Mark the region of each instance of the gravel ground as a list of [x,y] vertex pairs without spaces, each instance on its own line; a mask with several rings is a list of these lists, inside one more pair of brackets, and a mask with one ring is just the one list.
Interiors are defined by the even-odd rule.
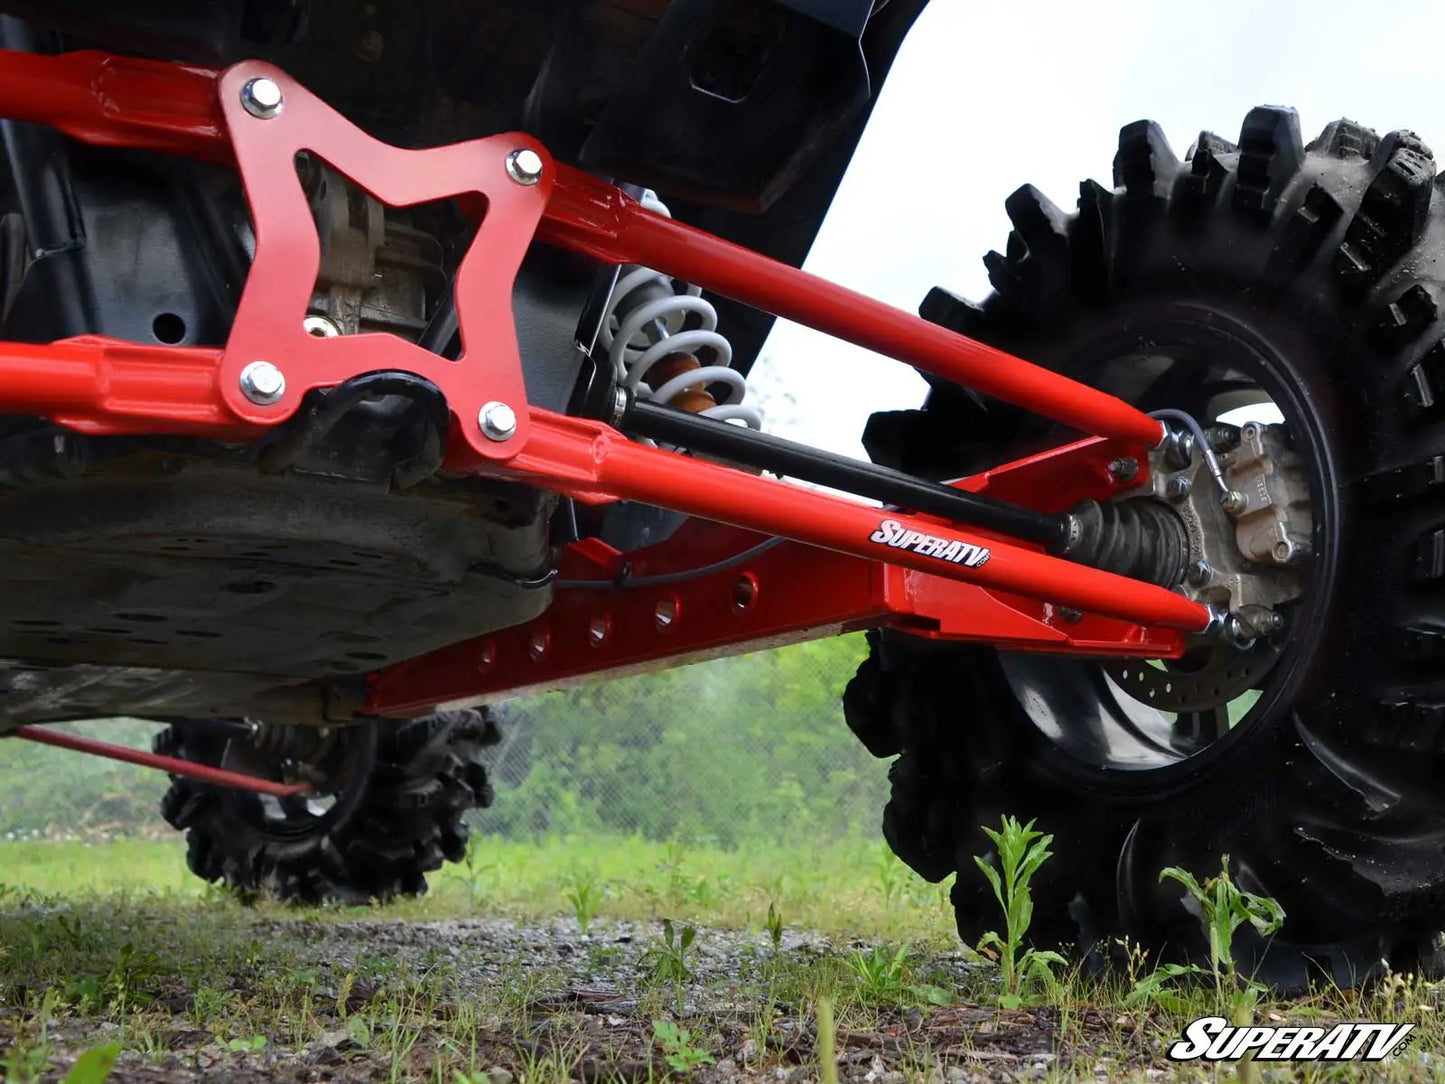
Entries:
[[[501,1084],[542,1080],[643,1080],[674,1075],[702,1081],[817,1079],[816,1025],[810,1000],[798,984],[820,970],[843,968],[854,946],[786,930],[776,951],[767,934],[702,929],[685,957],[693,978],[684,985],[680,1012],[674,985],[655,979],[659,925],[595,922],[588,937],[572,922],[451,921],[421,922],[305,920],[256,920],[246,931],[263,945],[286,946],[313,976],[304,1028],[289,1036],[269,1035],[265,1050],[233,1051],[233,1036],[262,1021],[229,1018],[204,1025],[199,995],[186,989],[148,1009],[142,1026],[61,1018],[52,1026],[56,1079],[81,1050],[112,1038],[126,1043],[111,1080],[165,1082],[203,1078],[236,1081],[360,1081],[429,1078],[451,1084]],[[1139,1025],[1131,1043],[1127,1021],[1103,1018],[1087,1009],[1072,1013],[1063,1042],[1048,1010],[1008,1011],[976,1006],[905,1008],[906,996],[889,1005],[840,1005],[835,1035],[840,1079],[878,1084],[924,1081],[1025,1080],[1046,1076],[1111,1074],[1124,1067],[1145,1078],[1169,1075]],[[654,1020],[669,1019],[691,1032],[691,1044],[715,1060],[680,1073],[668,1068],[665,1048],[654,1038]],[[975,966],[958,953],[944,953],[921,963],[931,982],[964,988]],[[235,974],[227,980],[238,994],[256,987],[257,974]],[[480,1072],[470,1077],[455,1071],[458,1053]],[[1088,1052],[1108,1048],[1121,1058],[1115,1062]],[[249,964],[264,973],[264,954]]]

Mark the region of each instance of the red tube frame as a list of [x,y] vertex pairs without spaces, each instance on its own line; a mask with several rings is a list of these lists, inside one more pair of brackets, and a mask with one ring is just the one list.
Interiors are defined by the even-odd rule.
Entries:
[[[878,572],[880,584],[909,570],[908,599],[922,599],[928,582],[984,623],[961,628],[939,611],[915,622],[941,635],[1004,641],[1035,649],[1168,655],[1182,651],[1180,631],[1202,631],[1211,619],[1207,608],[1171,591],[1050,557],[1030,546],[954,527],[932,518],[891,512],[631,442],[606,424],[531,407],[518,410],[518,429],[507,441],[490,440],[479,428],[478,407],[491,399],[522,407],[525,395],[510,306],[512,284],[527,247],[536,240],[612,261],[644,264],[1103,437],[1030,461],[1035,484],[1013,497],[1030,505],[1112,487],[1102,454],[1131,456],[1143,464],[1164,433],[1161,424],[1121,400],[686,225],[652,214],[616,188],[554,161],[535,140],[515,133],[426,150],[403,150],[372,140],[279,69],[248,61],[221,72],[91,52],[47,57],[0,51],[0,115],[54,125],[76,139],[237,163],[251,206],[258,248],[225,348],[166,347],[88,336],[42,345],[0,343],[0,410],[40,414],[84,432],[252,438],[289,418],[305,393],[377,369],[405,369],[433,381],[445,394],[454,418],[447,469],[516,479],[589,501],[636,500],[731,525],[736,540],[758,531],[800,542],[767,563],[775,576],[812,576],[821,547]],[[398,206],[456,197],[481,223],[454,283],[464,356],[450,361],[390,335],[370,334],[320,340],[301,328],[319,260],[319,243],[292,161],[301,149],[316,154],[384,202]],[[1039,626],[1028,598],[1116,620],[1082,638]],[[259,406],[241,393],[239,373],[256,359],[279,365],[288,385],[279,402]],[[920,618],[895,588],[890,598],[876,592],[854,598],[845,623]],[[279,115],[261,119],[242,107],[242,88],[257,77],[275,80],[285,99]],[[871,542],[883,518],[943,541],[921,552]],[[507,174],[507,156],[520,148],[535,151],[544,168],[537,184],[521,184]],[[950,541],[988,550],[988,559],[964,565],[935,557]],[[376,689],[395,689],[402,675],[446,664],[440,656],[378,677]],[[822,623],[829,606],[809,615],[802,600],[785,624],[792,631]],[[1088,485],[1059,486],[1052,471],[1081,463]],[[979,489],[1016,474],[1013,465],[960,484]],[[377,695],[372,707],[394,707],[406,698]],[[658,646],[654,659],[680,654]]]

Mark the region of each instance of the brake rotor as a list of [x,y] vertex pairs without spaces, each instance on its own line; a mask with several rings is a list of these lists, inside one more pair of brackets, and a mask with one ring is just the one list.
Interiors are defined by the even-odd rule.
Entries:
[[1261,638],[1242,653],[1223,643],[1194,649],[1177,660],[1160,660],[1156,663],[1137,659],[1117,659],[1105,661],[1101,667],[1120,689],[1134,699],[1159,710],[1180,713],[1212,710],[1226,704],[1257,686],[1278,660],[1281,649]]

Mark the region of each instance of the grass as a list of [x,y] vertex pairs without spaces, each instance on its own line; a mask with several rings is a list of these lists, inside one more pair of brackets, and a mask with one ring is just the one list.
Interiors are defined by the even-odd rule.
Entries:
[[[771,907],[784,923],[837,937],[950,938],[953,929],[946,906],[948,886],[925,883],[876,842],[853,841],[812,848],[754,844],[735,849],[655,843],[639,839],[575,837],[525,843],[478,839],[465,862],[431,875],[428,895],[387,906],[388,918],[420,920],[453,918],[470,914],[579,917],[578,891],[585,897],[584,915],[631,921],[677,918],[703,925],[765,929]],[[0,842],[0,881],[11,891],[77,897],[141,893],[179,902],[204,897],[209,890],[185,868],[184,849],[172,841],[124,841],[93,845],[80,842]],[[351,908],[318,912],[336,918],[354,917],[368,910]],[[295,911],[262,907],[260,912],[293,915]]]
[[[937,1081],[986,1078],[1231,1079],[1232,1068],[1170,1064],[1162,1053],[1191,1019],[1216,1013],[1217,991],[1209,983],[1175,984],[1166,998],[1130,998],[1153,963],[1135,958],[1133,974],[1091,979],[1071,964],[1011,1007],[1002,1006],[999,970],[956,944],[940,886],[926,884],[870,842],[809,849],[759,845],[734,850],[578,837],[524,845],[480,839],[468,863],[434,878],[430,896],[385,908],[249,909],[189,878],[177,843],[0,843],[0,1073],[10,1082],[57,1078],[87,1049],[120,1043],[119,1070],[143,1068],[146,1080],[188,1079],[197,1074],[248,1079],[421,1080],[439,1084],[705,1078]],[[1357,1019],[1415,1021],[1418,1035],[1407,1056],[1375,1068],[1380,1080],[1443,1079],[1441,1064],[1418,1055],[1445,1049],[1439,986],[1398,974],[1364,994],[1327,988],[1290,1003],[1261,994],[1253,1012],[1258,1023],[1323,1023]],[[1361,1065],[1256,1068],[1262,1079],[1358,1080]],[[579,893],[592,933],[579,929]]]

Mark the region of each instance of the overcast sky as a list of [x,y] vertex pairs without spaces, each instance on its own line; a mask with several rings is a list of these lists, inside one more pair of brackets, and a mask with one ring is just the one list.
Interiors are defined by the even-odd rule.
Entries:
[[[1306,142],[1330,120],[1346,115],[1381,132],[1408,127],[1445,155],[1445,0],[1205,0],[931,0],[906,40],[807,264],[808,270],[911,311],[934,283],[975,299],[989,292],[980,257],[991,248],[1002,249],[1009,228],[1002,201],[1020,184],[1032,182],[1066,210],[1074,209],[1078,181],[1091,176],[1108,185],[1119,127],[1145,116],[1160,122],[1181,157],[1202,128],[1235,141],[1244,114],[1255,104],[1288,104],[1298,109]],[[779,325],[765,347],[752,379],[772,407],[767,429],[861,458],[858,439],[870,411],[918,405],[923,382],[905,367],[792,325]],[[780,389],[791,392],[797,408],[777,400]]]

